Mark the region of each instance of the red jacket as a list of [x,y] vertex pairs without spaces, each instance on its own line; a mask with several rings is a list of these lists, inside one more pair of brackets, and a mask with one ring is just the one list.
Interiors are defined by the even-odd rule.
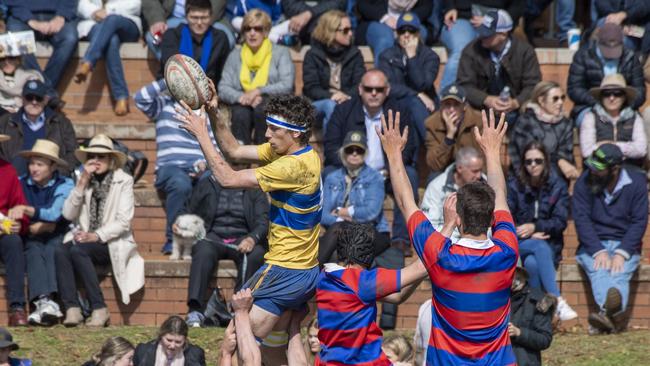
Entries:
[[[1,159],[0,160],[0,212],[5,215],[8,215],[8,210],[18,205],[28,205],[27,201],[25,197],[15,169],[11,164]],[[27,234],[28,230],[29,220],[25,214],[21,220],[21,235]]]

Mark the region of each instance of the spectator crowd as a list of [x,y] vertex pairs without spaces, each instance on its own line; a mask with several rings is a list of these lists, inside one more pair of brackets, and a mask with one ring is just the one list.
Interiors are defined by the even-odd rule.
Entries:
[[[447,199],[477,182],[487,182],[487,159],[476,136],[485,128],[480,110],[492,110],[508,120],[506,157],[507,203],[514,223],[520,263],[511,286],[511,313],[507,331],[519,364],[540,364],[540,352],[551,345],[553,317],[565,322],[578,317],[556,283],[569,217],[574,221],[579,245],[574,257],[588,278],[596,307],[588,317],[590,335],[624,331],[630,303],[630,281],[641,262],[642,241],[648,222],[648,150],[650,146],[650,108],[643,110],[650,75],[650,6],[647,2],[593,1],[592,27],[586,27],[569,68],[566,89],[556,81],[544,80],[533,44],[535,31],[531,25],[550,1],[446,0],[0,0],[0,27],[10,32],[32,32],[37,41],[51,43],[52,53],[42,69],[32,52],[18,51],[10,37],[0,41],[0,257],[5,265],[9,326],[54,325],[104,327],[111,319],[99,282],[98,271],[109,267],[124,305],[145,285],[144,261],[133,236],[134,178],[125,167],[127,156],[110,136],[99,134],[80,147],[71,121],[66,117],[62,78],[80,39],[89,42],[74,74],[74,83],[87,83],[99,60],[103,60],[116,117],[129,114],[129,100],[156,125],[155,187],[165,196],[166,231],[160,252],[170,255],[175,236],[180,235],[178,216],[197,215],[202,221],[206,234],[192,246],[186,318],[172,316],[164,322],[156,339],[136,347],[121,337],[110,338],[87,365],[157,365],[164,356],[168,365],[205,365],[204,351],[188,342],[188,327],[202,327],[208,323],[208,301],[210,278],[222,259],[233,259],[239,272],[231,305],[237,327],[228,326],[221,350],[222,366],[239,355],[247,366],[256,364],[257,337],[246,329],[252,298],[244,286],[269,258],[276,195],[269,200],[264,186],[233,187],[216,179],[197,138],[183,126],[182,105],[171,96],[162,73],[166,61],[177,52],[195,59],[218,92],[220,107],[228,108],[235,144],[225,143],[213,129],[216,121],[210,116],[204,123],[211,143],[229,158],[239,146],[263,144],[270,137],[268,107],[278,98],[293,93],[297,70],[302,73],[303,93],[313,108],[317,131],[322,131],[322,229],[317,256],[320,266],[347,259],[340,246],[349,223],[364,224],[373,252],[365,268],[400,271],[409,275],[408,257],[425,250],[415,244],[409,229],[410,218],[402,213],[388,155],[376,130],[396,111],[400,116],[399,130],[406,138],[401,158],[411,194],[434,229],[444,231]],[[142,39],[160,64],[155,81],[130,94],[120,55],[120,44]],[[384,354],[397,366],[427,360],[432,301],[420,308],[415,342],[398,337],[384,338]],[[412,288],[387,287],[360,302],[365,306],[386,299],[381,308],[379,327],[395,329],[399,302]],[[555,1],[560,43],[575,29],[573,1]],[[317,361],[323,344],[316,321],[310,322],[305,350]],[[289,48],[309,45],[300,71],[294,67]],[[0,349],[18,350],[8,331],[0,327]],[[369,45],[375,65],[367,70],[360,45]],[[392,221],[387,220],[383,206],[387,195],[395,199]],[[432,45],[441,42],[448,52],[444,68]],[[251,168],[247,159],[231,160],[235,172]],[[522,19],[527,39],[513,33]],[[288,323],[299,333],[303,316]],[[462,235],[458,227],[446,235],[456,241]],[[325,277],[334,282],[336,271],[325,268]],[[424,196],[419,200],[419,182],[426,182]],[[288,349],[304,346],[288,341]]]

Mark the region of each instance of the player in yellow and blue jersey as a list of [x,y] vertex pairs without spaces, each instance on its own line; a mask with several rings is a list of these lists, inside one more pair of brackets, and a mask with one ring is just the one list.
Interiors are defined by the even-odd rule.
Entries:
[[[215,97],[204,106],[199,117],[184,104],[185,110],[179,110],[178,119],[184,122],[183,127],[196,137],[201,147],[212,173],[212,178],[217,180],[224,188],[260,188],[271,195],[270,223],[268,236],[269,250],[265,257],[265,265],[243,286],[253,289],[254,304],[250,314],[252,330],[258,341],[266,338],[273,329],[283,329],[279,322],[287,324],[294,318],[304,314],[306,303],[314,294],[319,271],[317,256],[322,204],[321,181],[321,162],[319,156],[308,143],[315,116],[314,109],[305,97],[282,95],[271,97],[265,108],[267,128],[266,133],[267,143],[260,145],[240,145],[231,133],[229,123],[217,107],[216,93],[212,84]],[[215,133],[220,149],[229,160],[258,163],[261,167],[236,171],[232,169],[213,145],[205,123],[205,110],[215,125]],[[289,342],[301,339],[299,334],[289,334]],[[292,365],[292,357],[305,357],[293,351],[288,360]]]

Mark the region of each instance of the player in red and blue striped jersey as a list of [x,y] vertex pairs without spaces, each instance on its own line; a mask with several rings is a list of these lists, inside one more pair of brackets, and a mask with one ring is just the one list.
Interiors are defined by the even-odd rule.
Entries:
[[376,301],[399,303],[409,297],[419,282],[427,276],[426,270],[419,259],[402,270],[395,270],[379,268],[369,269],[374,259],[373,235],[374,231],[373,226],[365,224],[346,223],[339,229],[337,245],[339,263],[326,263],[319,277],[316,294],[317,298],[319,332],[318,337],[321,344],[321,350],[314,364],[318,366],[330,365],[334,366],[347,365],[377,366],[392,365],[382,350],[382,331],[376,323],[377,312]]
[[[507,129],[503,113],[499,122],[495,121],[494,112],[490,111],[489,120],[484,110],[482,134],[475,128],[476,141],[483,150],[487,164],[487,183],[477,182],[465,185],[445,202],[445,229],[449,225],[458,226],[462,238],[454,243],[435,229],[416,205],[401,158],[401,150],[406,142],[406,137],[399,134],[399,112],[394,119],[390,112],[388,124],[382,120],[383,130],[378,132],[388,160],[395,198],[404,216],[409,218],[408,229],[415,249],[428,271],[432,284],[432,321],[426,365],[515,365],[516,361],[510,342],[508,331],[510,308],[510,291],[518,256],[518,245],[514,224],[507,205],[505,180],[500,162],[500,148]],[[491,226],[492,236],[488,237],[487,232]]]

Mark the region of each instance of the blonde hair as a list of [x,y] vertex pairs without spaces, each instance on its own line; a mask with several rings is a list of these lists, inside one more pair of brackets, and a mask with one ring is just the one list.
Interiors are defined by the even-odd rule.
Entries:
[[263,28],[265,33],[267,33],[271,30],[272,22],[270,16],[265,12],[261,10],[256,8],[251,10],[244,15],[241,28],[243,33],[245,29],[253,24],[260,23]]
[[312,34],[313,39],[318,41],[329,47],[333,45],[334,43],[337,31],[341,25],[343,19],[348,17],[343,11],[337,10],[329,10],[320,17]]
[[557,82],[551,81],[539,81],[535,86],[532,92],[531,91],[531,96],[528,103],[524,103],[524,107],[526,104],[531,103],[539,104],[539,99],[546,96],[550,90],[557,88],[562,88]]
[[116,361],[120,359],[130,351],[134,350],[134,346],[129,341],[122,337],[118,336],[114,336],[107,339],[102,346],[101,350],[93,356],[93,360],[97,366],[113,366]]
[[382,348],[390,350],[394,353],[397,359],[392,362],[408,362],[412,361],[414,354],[414,350],[412,345],[408,338],[403,335],[390,335],[392,336],[385,337],[382,346]]

